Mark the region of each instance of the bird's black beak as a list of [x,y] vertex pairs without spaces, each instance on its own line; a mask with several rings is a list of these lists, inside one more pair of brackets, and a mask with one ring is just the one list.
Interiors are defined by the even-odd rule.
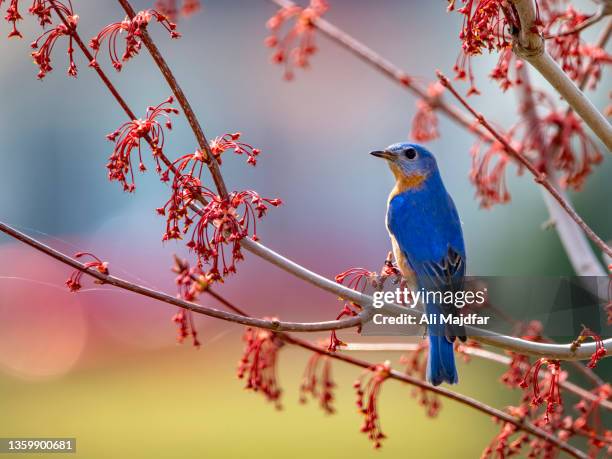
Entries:
[[385,159],[389,160],[393,160],[394,158],[393,153],[390,152],[386,150],[381,150],[383,151],[374,151],[370,152],[370,154],[376,157]]

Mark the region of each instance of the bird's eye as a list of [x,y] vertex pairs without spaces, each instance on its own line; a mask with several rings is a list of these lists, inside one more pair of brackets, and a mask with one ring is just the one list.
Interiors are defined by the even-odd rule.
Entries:
[[417,152],[415,149],[411,148],[405,150],[404,154],[407,159],[412,160],[416,158],[417,156]]

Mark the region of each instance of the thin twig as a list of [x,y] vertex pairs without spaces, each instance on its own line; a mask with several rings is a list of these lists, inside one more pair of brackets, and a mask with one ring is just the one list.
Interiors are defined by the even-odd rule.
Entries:
[[494,138],[503,146],[507,153],[519,161],[534,176],[536,183],[540,183],[581,228],[590,239],[605,253],[612,256],[612,250],[586,223],[577,213],[569,203],[565,201],[559,192],[547,178],[545,174],[541,173],[524,154],[513,148],[507,140],[488,122],[484,116],[476,111],[457,91],[445,75],[438,71],[437,74],[442,83],[455,97]]
[[596,24],[609,15],[612,14],[612,4],[609,0],[605,0],[599,8],[597,12],[589,17],[581,23],[572,29],[568,30],[558,33],[545,35],[544,38],[546,40],[563,37],[579,33],[592,26]]
[[351,328],[361,325],[369,316],[369,312],[365,310],[354,317],[330,321],[305,323],[299,322],[288,322],[277,320],[270,320],[247,317],[240,314],[235,314],[190,302],[172,296],[143,286],[138,285],[112,275],[104,274],[93,268],[88,268],[82,263],[57,250],[50,247],[10,226],[0,221],[0,231],[65,264],[92,277],[101,283],[110,285],[144,296],[189,310],[196,313],[219,319],[244,325],[277,331],[311,332]]

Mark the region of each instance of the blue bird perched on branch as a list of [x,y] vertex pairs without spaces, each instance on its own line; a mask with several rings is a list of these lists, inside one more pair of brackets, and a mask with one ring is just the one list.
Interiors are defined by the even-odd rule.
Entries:
[[[396,261],[404,278],[409,283],[423,289],[446,292],[461,289],[465,271],[465,251],[460,219],[453,201],[445,189],[434,156],[422,146],[408,143],[396,143],[383,150],[370,152],[375,156],[386,160],[396,180],[396,184],[389,196],[386,221]],[[435,386],[443,382],[458,383],[458,378],[454,356],[453,344],[458,336],[463,341],[466,340],[464,328],[448,324],[442,324],[438,321],[428,324],[429,350],[427,372],[427,380]],[[459,313],[455,306],[428,300],[426,310],[428,317]]]

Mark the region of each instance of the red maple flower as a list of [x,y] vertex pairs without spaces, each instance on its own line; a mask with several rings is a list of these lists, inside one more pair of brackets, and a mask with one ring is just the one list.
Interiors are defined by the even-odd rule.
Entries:
[[247,157],[247,163],[254,166],[256,165],[257,157],[260,153],[259,149],[255,148],[251,145],[239,141],[241,135],[240,131],[235,133],[228,133],[213,139],[210,143],[210,148],[218,163],[222,164],[221,154],[228,150],[232,150],[239,155],[245,154]]
[[[580,31],[572,32],[592,16],[576,10],[571,4],[563,10],[553,7],[544,9],[542,24],[542,33],[549,38],[547,48],[552,57],[559,62],[563,70],[575,81],[589,80],[591,88],[595,88],[601,77],[603,66],[612,63],[612,57],[601,47],[586,43],[582,40]],[[588,65],[584,62],[588,60]]]
[[[462,42],[462,50],[454,69],[457,79],[469,79],[470,87],[467,95],[480,94],[475,85],[475,80],[471,64],[471,57],[482,54],[486,50],[490,52],[495,50],[499,51],[511,48],[512,44],[512,29],[518,29],[519,20],[506,1],[500,0],[462,0],[463,6],[456,10],[465,17],[459,37]],[[450,0],[448,9],[452,11],[455,7],[455,0]]]
[[246,379],[246,388],[263,394],[267,400],[272,402],[278,410],[282,408],[280,400],[282,392],[278,384],[277,371],[277,360],[278,352],[283,345],[283,343],[272,331],[248,327],[245,331],[243,338],[245,345],[243,355],[238,365],[237,374],[238,378],[242,379]]
[[376,449],[381,448],[381,441],[387,438],[381,430],[380,419],[377,403],[379,394],[383,384],[390,376],[391,369],[389,360],[383,363],[374,365],[362,373],[361,377],[356,380],[353,385],[356,392],[356,405],[364,417],[364,422],[361,427],[360,431],[366,434],[373,444]]
[[[84,264],[85,268],[94,268],[102,274],[109,275],[108,262],[104,262],[94,255],[90,253],[86,252],[79,252],[75,254],[75,258],[80,258],[86,256],[94,259]],[[75,270],[68,279],[65,283],[71,292],[75,292],[79,291],[82,287],[80,281],[84,271],[79,270]]]
[[[193,172],[201,173],[202,156],[198,151],[192,155],[187,155],[177,160],[177,172],[174,176],[171,197],[163,206],[157,209],[158,214],[167,216],[167,228],[162,240],[182,239],[183,235],[191,231],[191,237],[186,246],[197,254],[199,268],[208,263],[210,267],[205,277],[210,281],[218,281],[228,274],[236,272],[235,262],[244,259],[239,242],[250,234],[257,241],[256,221],[265,215],[269,206],[277,207],[283,203],[280,199],[261,198],[255,191],[249,190],[238,192],[231,192],[225,199],[201,184],[201,180]],[[198,209],[192,207],[198,199],[205,207]],[[191,173],[183,173],[191,162]],[[169,174],[163,173],[162,179]]]
[[[418,377],[425,381],[429,347],[427,341],[423,340],[418,343],[417,349],[409,354],[401,357],[400,362],[405,365],[405,373],[409,375]],[[437,416],[441,407],[440,399],[436,393],[428,391],[419,387],[414,387],[410,393],[426,411],[426,415],[433,418]]]
[[[196,300],[200,294],[208,288],[208,284],[201,270],[197,267],[191,267],[187,261],[179,258],[175,255],[174,260],[173,272],[178,273],[175,282],[179,291],[178,296],[186,301],[192,302]],[[172,318],[178,327],[178,333],[177,340],[180,344],[191,335],[193,347],[200,347],[193,312],[184,308],[180,308]]]
[[154,107],[148,107],[145,119],[132,120],[123,124],[115,131],[107,135],[107,139],[115,143],[115,147],[107,165],[109,180],[119,182],[123,185],[124,191],[133,192],[135,187],[131,155],[134,149],[137,149],[139,162],[138,168],[142,172],[146,171],[141,152],[141,140],[145,139],[151,143],[156,164],[156,168],[159,173],[161,169],[159,157],[162,152],[164,144],[164,130],[157,118],[165,118],[164,124],[167,129],[171,130],[172,126],[169,115],[179,113],[177,109],[171,106],[174,98],[170,97],[163,102]]
[[416,102],[417,111],[412,120],[411,137],[416,141],[421,142],[425,142],[433,140],[439,137],[438,124],[438,119],[434,107],[430,101],[436,101],[444,91],[444,87],[438,82],[429,85],[427,92],[430,100],[420,99]]
[[[51,65],[51,53],[59,38],[63,36],[68,36],[68,45],[67,52],[69,60],[68,75],[75,77],[77,76],[77,68],[74,59],[73,36],[76,30],[79,18],[78,15],[73,14],[71,6],[66,6],[59,2],[54,2],[54,4],[64,16],[67,24],[62,23],[48,30],[38,37],[30,46],[35,50],[31,54],[35,64],[39,67],[38,78],[42,79],[53,69]],[[33,6],[36,15],[37,14],[42,25],[50,23],[50,11],[42,6]]]
[[[17,28],[17,22],[23,19],[19,11],[19,0],[11,0],[6,10],[5,21],[12,23],[12,30],[8,33],[8,38],[19,37],[17,38],[22,38],[22,35]],[[3,2],[3,0],[0,0],[0,7]]]
[[610,448],[610,442],[608,441],[612,436],[612,431],[604,429],[602,425],[600,408],[601,402],[609,399],[612,395],[612,386],[609,384],[604,384],[591,391],[596,396],[595,400],[583,398],[573,407],[578,411],[579,416],[574,419],[572,426],[575,431],[582,433],[588,438],[589,448],[589,457],[595,458],[598,454],[606,445]]
[[[556,406],[562,405],[562,399],[560,395],[559,386],[561,375],[560,362],[557,360],[549,360],[541,358],[535,362],[533,366],[528,369],[520,385],[521,388],[525,389],[530,386],[533,388],[533,395],[530,402],[534,406],[538,406],[546,401],[545,419],[548,423],[550,416],[554,411]],[[547,366],[548,371],[545,377],[545,382],[548,387],[546,394],[542,395],[540,388],[540,377],[539,373],[543,365]]]
[[[122,21],[110,24],[103,28],[96,36],[91,39],[89,45],[94,51],[94,57],[89,66],[98,66],[97,57],[104,39],[108,39],[108,48],[109,54],[113,67],[119,72],[122,68],[124,63],[138,54],[141,48],[142,44],[141,40],[142,34],[152,19],[156,19],[169,33],[171,37],[175,39],[181,36],[176,30],[176,25],[169,20],[167,16],[155,10],[145,10],[139,12],[132,18],[127,17]],[[117,41],[121,33],[125,33],[125,49],[121,57],[119,55]]]
[[573,111],[551,110],[549,114],[543,118],[541,122],[547,143],[544,152],[555,154],[546,160],[549,166],[561,172],[561,185],[579,191],[592,171],[594,166],[601,163],[603,157],[597,145],[585,131],[582,120],[575,115]]
[[332,414],[336,411],[333,406],[334,396],[333,391],[336,385],[332,378],[331,363],[331,359],[325,354],[313,352],[309,360],[305,370],[300,388],[300,403],[306,403],[309,396],[318,401],[321,408],[326,414]]
[[[266,26],[270,30],[270,34],[265,41],[266,46],[277,49],[272,56],[273,63],[284,64],[285,69],[284,76],[285,80],[292,80],[294,75],[292,67],[303,68],[309,67],[309,58],[318,50],[314,44],[314,35],[315,27],[313,21],[319,18],[328,10],[329,6],[326,0],[311,0],[309,6],[305,8],[295,5],[279,9],[267,22]],[[287,33],[282,39],[280,35],[282,26],[295,18],[295,22]]]
[[596,346],[596,350],[591,356],[589,363],[588,362],[587,367],[592,369],[596,367],[599,360],[605,357],[607,352],[603,343],[601,336],[597,334],[588,328],[583,325],[583,328],[579,336],[573,341],[572,346],[573,350],[577,349],[583,342],[590,338],[595,342]]
[[[524,64],[524,62],[516,57],[511,48],[506,48],[501,51],[498,61],[496,65],[489,75],[491,79],[497,81],[503,92],[504,92],[511,87],[522,84],[522,80],[519,72]],[[511,76],[511,67],[514,67],[514,80]]]
[[472,148],[470,152],[472,159],[472,167],[470,173],[470,179],[476,188],[476,195],[480,200],[481,207],[486,208],[490,208],[493,204],[505,203],[510,200],[510,195],[506,184],[505,173],[510,158],[506,152],[504,145],[499,142],[495,141],[489,144],[485,152],[481,154],[481,147],[485,140],[479,140]]
[[51,0],[33,0],[32,4],[29,9],[29,13],[37,17],[40,26],[43,27],[52,24],[51,17],[51,10],[52,4],[57,4],[59,7],[59,2]]

